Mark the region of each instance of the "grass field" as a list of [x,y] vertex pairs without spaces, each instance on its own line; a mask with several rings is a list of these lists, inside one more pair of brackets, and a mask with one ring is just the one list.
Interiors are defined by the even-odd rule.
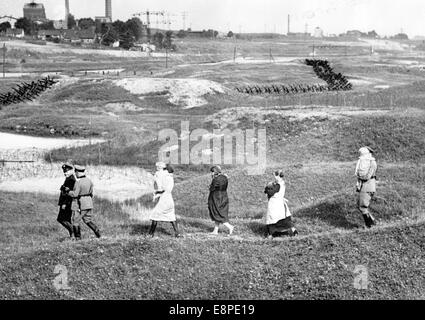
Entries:
[[[174,197],[178,219],[184,238],[175,240],[171,224],[159,224],[156,238],[147,238],[149,211],[153,206],[150,195],[127,190],[133,198],[114,202],[95,196],[96,219],[104,237],[99,240],[84,225],[82,242],[66,241],[66,231],[56,222],[58,198],[45,193],[0,191],[0,283],[0,299],[425,299],[424,267],[425,175],[425,120],[423,56],[418,52],[379,50],[370,55],[370,44],[361,41],[337,43],[343,50],[336,52],[316,51],[317,57],[328,59],[335,71],[343,73],[353,84],[352,91],[279,95],[252,95],[237,93],[236,86],[282,84],[324,84],[302,60],[311,56],[312,42],[275,39],[229,41],[182,39],[175,40],[179,50],[171,55],[167,70],[162,58],[110,57],[73,51],[59,55],[33,46],[9,51],[9,72],[57,73],[60,83],[32,102],[6,106],[0,108],[0,130],[43,137],[102,138],[105,143],[51,150],[44,155],[44,161],[56,164],[71,159],[81,164],[106,167],[119,171],[133,165],[152,171],[162,142],[157,139],[159,130],[167,128],[180,133],[181,121],[190,121],[190,130],[238,129],[265,128],[267,140],[267,169],[262,175],[249,175],[243,166],[230,165],[222,166],[229,177],[230,219],[236,231],[231,237],[223,227],[217,237],[209,235],[213,226],[208,213],[209,164],[195,165],[176,165]],[[267,240],[261,219],[267,208],[267,197],[263,192],[275,169],[284,169],[287,187],[286,194],[295,224],[300,233],[298,237]],[[356,205],[354,172],[358,148],[368,144],[375,149],[379,168],[377,192],[370,209],[379,222],[376,228],[366,229]],[[68,269],[69,291],[57,291],[53,285],[56,265],[63,265]],[[128,90],[118,84],[126,80],[143,82],[152,76],[159,87]],[[367,267],[369,284],[366,290],[357,290],[353,284],[358,266]],[[39,77],[33,76],[0,79],[0,92],[5,93],[13,84]],[[187,83],[197,90],[206,83],[223,91],[190,96]],[[203,98],[206,103],[188,109],[184,101]],[[119,73],[84,73],[102,70],[125,69]],[[175,78],[179,91],[169,85]],[[238,53],[233,64],[234,47]],[[275,61],[270,62],[270,50]],[[190,141],[192,147],[199,141]]]

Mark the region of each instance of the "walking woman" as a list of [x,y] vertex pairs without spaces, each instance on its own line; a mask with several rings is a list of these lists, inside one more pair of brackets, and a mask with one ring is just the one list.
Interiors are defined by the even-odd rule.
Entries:
[[171,222],[172,225],[175,232],[175,237],[182,237],[179,231],[177,222],[176,220],[174,203],[172,195],[172,191],[174,186],[173,172],[174,172],[173,168],[169,165],[167,165],[163,162],[157,162],[156,167],[157,171],[154,176],[156,187],[154,194],[153,201],[159,198],[159,199],[153,210],[151,214],[151,218],[152,222],[149,234],[152,238],[154,236],[158,221]]
[[223,174],[221,168],[218,166],[214,166],[210,169],[212,177],[212,181],[209,188],[210,191],[208,199],[208,206],[210,218],[215,222],[215,226],[213,232],[210,234],[217,235],[218,233],[220,224],[222,224],[228,228],[229,234],[233,234],[234,227],[229,222],[228,214],[229,208],[229,201],[227,192],[228,180],[227,176]]
[[290,212],[287,203],[287,199],[284,198],[285,192],[285,186],[283,170],[274,171],[274,177],[275,181],[268,184],[266,187],[264,192],[268,195],[268,208],[263,220],[267,227],[267,237],[271,238],[287,234],[291,236],[295,236],[299,233],[294,226]]
[[367,228],[370,228],[377,223],[369,210],[370,202],[376,192],[376,178],[377,164],[375,159],[373,156],[373,150],[368,147],[363,147],[359,149],[359,159],[356,166],[355,174],[357,178],[356,190],[358,193],[358,210],[362,213],[365,224]]

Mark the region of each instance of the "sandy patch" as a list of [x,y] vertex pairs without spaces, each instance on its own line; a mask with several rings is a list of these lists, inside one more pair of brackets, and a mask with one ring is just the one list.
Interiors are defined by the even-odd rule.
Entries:
[[27,148],[49,150],[64,147],[69,147],[82,146],[86,145],[90,143],[100,143],[105,141],[101,139],[91,139],[91,141],[87,139],[75,139],[53,138],[47,138],[5,133],[0,133],[0,149],[29,149]]
[[[105,50],[99,49],[91,49],[77,48],[60,44],[56,44],[48,42],[44,45],[39,45],[35,44],[27,43],[23,41],[16,40],[12,40],[7,43],[8,48],[13,48],[17,49],[30,50],[41,53],[52,54],[62,54],[93,55],[98,55],[118,57],[134,58],[143,57],[165,57],[165,53],[157,52],[150,53],[137,51],[116,50],[106,49]],[[173,56],[181,56],[181,54],[173,54]]]
[[121,103],[109,103],[104,106],[105,110],[106,110],[111,113],[131,111],[140,111],[145,109],[140,107],[132,103],[128,102],[123,102]]
[[367,80],[357,79],[352,79],[348,78],[349,82],[356,86],[358,85],[359,86],[368,85],[372,84],[372,82]]
[[373,47],[373,49],[378,50],[403,51],[409,46],[407,46],[402,44],[398,42],[389,40],[373,39],[360,39],[364,42],[365,42]]
[[[4,73],[4,77],[7,78],[17,78],[27,76],[32,76],[36,74],[34,73],[22,73],[14,72],[10,72],[8,73]],[[0,73],[1,77],[3,77],[3,73]]]
[[[153,176],[142,168],[134,167],[129,167],[121,168],[102,166],[86,166],[87,176],[94,182],[94,196],[116,202],[120,202],[131,199],[135,199],[153,190]],[[19,177],[18,168],[14,171],[10,168],[0,170],[0,191],[21,192],[42,193],[52,195],[58,195],[59,188],[63,183],[64,179],[61,168],[61,164],[44,164],[42,165],[37,165],[23,177]]]
[[201,79],[174,79],[152,78],[124,78],[126,79],[115,80],[114,84],[122,87],[134,94],[139,95],[144,95],[167,92],[169,95],[168,101],[173,104],[188,108],[198,107],[206,104],[207,102],[202,96],[209,94],[224,93],[224,88],[219,84],[212,81]]
[[388,85],[377,85],[373,87],[376,89],[387,89],[391,87]]
[[[182,64],[177,66],[180,67],[184,67],[197,65],[198,66],[210,66],[226,64],[234,64],[232,63],[241,64],[260,64],[271,63],[271,59],[260,59],[252,57],[237,57],[235,60],[231,59],[217,62],[213,62],[196,64]],[[292,65],[298,65],[301,64],[295,61],[299,60],[304,58],[302,57],[274,57],[273,63],[277,64]]]

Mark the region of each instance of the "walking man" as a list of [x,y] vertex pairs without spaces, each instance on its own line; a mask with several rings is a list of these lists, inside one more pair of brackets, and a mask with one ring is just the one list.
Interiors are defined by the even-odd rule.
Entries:
[[375,159],[372,155],[374,151],[368,147],[363,147],[359,149],[360,156],[356,168],[355,173],[357,177],[357,181],[356,190],[358,193],[358,208],[362,214],[365,222],[365,225],[369,228],[376,224],[375,219],[369,211],[370,202],[376,192],[376,178],[377,164]]
[[78,210],[74,211],[73,222],[73,229],[76,240],[81,240],[81,227],[80,229],[81,220],[93,231],[97,238],[101,237],[100,231],[96,224],[93,221],[93,184],[91,180],[86,176],[85,171],[85,167],[77,165],[74,166],[77,179],[78,179],[73,189],[69,190],[68,194],[78,203]]
[[67,229],[69,233],[70,238],[73,238],[72,218],[73,214],[72,206],[73,198],[65,192],[66,188],[73,191],[76,180],[73,165],[69,162],[62,165],[62,169],[65,177],[65,180],[63,184],[60,188],[60,195],[58,203],[59,207],[59,213],[57,219],[57,221]]

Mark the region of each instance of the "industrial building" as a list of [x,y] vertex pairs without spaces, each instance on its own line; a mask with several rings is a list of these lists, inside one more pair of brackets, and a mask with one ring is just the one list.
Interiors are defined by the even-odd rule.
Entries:
[[24,17],[30,20],[35,21],[42,21],[46,20],[46,17],[44,5],[39,3],[32,2],[30,3],[26,3],[24,6],[23,11]]

